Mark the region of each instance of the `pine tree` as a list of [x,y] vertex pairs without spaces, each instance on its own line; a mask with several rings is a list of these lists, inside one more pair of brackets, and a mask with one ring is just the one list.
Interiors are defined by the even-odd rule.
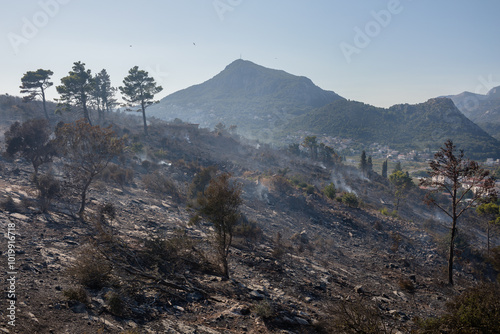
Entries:
[[139,69],[138,66],[135,66],[129,70],[129,75],[123,79],[124,86],[119,87],[120,92],[124,95],[124,99],[130,104],[140,103],[140,109],[136,111],[142,111],[145,135],[148,136],[146,117],[145,111],[147,107],[158,102],[153,100],[154,95],[162,91],[162,87],[157,85],[153,78],[149,76],[148,72]]
[[53,82],[50,82],[50,76],[53,75],[53,72],[49,70],[38,69],[37,71],[29,71],[25,73],[21,79],[22,85],[20,86],[21,90],[20,93],[27,93],[28,95],[24,96],[23,99],[25,102],[34,100],[39,95],[42,99],[43,108],[46,119],[49,119],[48,113],[46,107],[46,103],[45,90],[53,85]]
[[56,87],[57,91],[61,96],[60,99],[63,103],[59,105],[64,106],[64,110],[71,110],[71,103],[81,108],[83,112],[83,116],[88,123],[92,125],[90,115],[88,109],[88,103],[94,88],[93,78],[90,70],[85,70],[85,64],[81,62],[75,62],[69,74],[61,79],[61,85]]
[[393,170],[393,173],[398,171],[402,171],[402,166],[400,161],[398,161],[395,166]]

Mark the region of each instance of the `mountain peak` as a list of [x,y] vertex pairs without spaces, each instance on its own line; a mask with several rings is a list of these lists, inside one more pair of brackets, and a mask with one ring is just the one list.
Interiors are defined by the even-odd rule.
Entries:
[[226,69],[231,67],[242,66],[257,66],[261,67],[261,66],[254,63],[252,61],[246,60],[240,58],[235,60],[226,66]]
[[237,59],[226,66],[224,70],[205,82],[174,93],[166,97],[156,106],[151,108],[154,116],[165,119],[180,118],[184,120],[197,123],[205,127],[212,127],[219,122],[238,126],[242,133],[254,137],[261,132],[272,133],[272,128],[281,125],[293,116],[303,114],[311,110],[344,98],[331,91],[324,90],[314,84],[309,78],[293,75],[282,70],[270,69],[247,60]]
[[440,107],[441,108],[449,110],[450,109],[457,109],[456,105],[455,104],[451,98],[447,97],[439,97],[435,98],[432,98],[425,102],[425,104],[435,105]]

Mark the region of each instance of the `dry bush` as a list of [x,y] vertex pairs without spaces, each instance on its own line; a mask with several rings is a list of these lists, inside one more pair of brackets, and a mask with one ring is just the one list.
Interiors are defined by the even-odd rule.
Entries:
[[283,258],[284,255],[292,250],[293,248],[289,242],[284,242],[283,239],[281,232],[277,232],[276,236],[274,239],[274,247],[271,254],[274,258],[279,259]]
[[36,181],[36,187],[38,191],[38,196],[40,204],[40,209],[42,212],[46,212],[50,206],[53,199],[58,196],[61,192],[61,185],[58,179],[57,179],[51,174],[45,174],[39,176]]
[[280,194],[285,194],[285,195],[291,192],[293,188],[289,181],[285,177],[278,175],[274,175],[271,180],[271,186],[274,190]]
[[116,164],[110,163],[101,173],[99,178],[106,182],[112,182],[117,184],[122,187],[133,182],[134,174],[133,169],[129,168],[123,168]]
[[390,235],[392,242],[391,246],[390,247],[390,251],[393,253],[397,253],[397,250],[398,252],[402,240],[402,236],[399,233],[395,232],[391,232]]
[[190,199],[194,199],[199,196],[204,194],[207,187],[211,179],[216,175],[217,169],[215,166],[209,166],[211,167],[202,168],[194,177],[188,189],[188,196]]
[[376,307],[372,305],[365,300],[353,300],[355,301],[340,300],[329,307],[327,313],[328,315],[317,325],[317,329],[321,332],[326,333],[352,334],[357,333],[373,334],[394,333],[393,329],[389,328],[385,322],[381,311]]
[[253,241],[253,242],[257,241],[261,239],[263,235],[262,229],[258,226],[257,222],[249,220],[243,215],[242,216],[241,221],[234,227],[233,236],[237,238],[243,238],[248,241]]
[[107,307],[110,313],[116,316],[122,316],[125,314],[126,310],[126,304],[121,296],[117,293],[112,291],[110,291],[105,294],[106,304],[107,302]]
[[497,276],[497,281],[500,283],[500,246],[498,246],[490,250],[491,251],[488,260],[491,264],[496,272],[499,273]]
[[115,206],[111,203],[106,203],[98,206],[97,213],[93,219],[99,242],[104,243],[108,242],[112,243],[112,242],[116,241],[113,235],[113,229],[111,223],[116,217],[116,210]]
[[141,257],[147,267],[154,268],[158,268],[161,272],[168,273],[179,272],[189,268],[202,268],[208,266],[208,262],[203,253],[196,248],[197,242],[193,238],[189,237],[185,231],[181,230],[176,230],[170,238],[160,235],[152,235],[144,241],[144,249]]
[[17,212],[21,212],[21,208],[20,207],[13,199],[10,195],[0,201],[0,209],[1,209],[8,212],[13,213]]
[[68,289],[63,291],[63,294],[65,298],[69,301],[76,301],[84,304],[88,304],[89,302],[89,297],[86,290],[81,286],[80,286],[76,288],[70,288]]
[[268,319],[274,316],[275,312],[273,307],[271,303],[267,300],[263,300],[253,305],[251,310],[259,317],[263,319]]
[[166,195],[171,196],[174,201],[180,201],[181,195],[175,183],[170,179],[159,171],[155,171],[154,173],[145,175],[142,179],[142,181],[147,190],[152,192],[162,197]]
[[70,268],[68,268],[68,274],[74,278],[79,284],[92,289],[99,289],[106,286],[110,283],[112,267],[105,257],[92,245],[86,243],[82,248],[78,256]]
[[398,283],[399,283],[399,288],[400,286],[401,290],[411,293],[415,292],[416,287],[415,286],[412,280],[411,280],[407,278],[401,278]]

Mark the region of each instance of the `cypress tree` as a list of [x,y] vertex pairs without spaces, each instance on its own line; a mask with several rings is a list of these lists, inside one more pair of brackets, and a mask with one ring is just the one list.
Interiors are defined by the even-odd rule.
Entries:
[[382,168],[382,177],[387,178],[388,166],[388,162],[386,159],[383,163]]
[[366,152],[363,150],[361,154],[361,160],[360,158],[359,168],[363,174],[364,175],[366,175],[367,167],[367,161]]

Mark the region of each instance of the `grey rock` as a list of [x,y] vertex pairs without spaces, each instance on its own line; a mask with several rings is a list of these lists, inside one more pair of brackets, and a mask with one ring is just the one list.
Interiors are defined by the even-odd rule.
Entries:
[[74,304],[69,308],[75,313],[85,313],[86,311],[86,305],[82,303],[78,302]]
[[252,299],[257,300],[262,300],[266,297],[264,295],[255,290],[254,290],[249,293],[251,294],[249,294]]
[[359,293],[357,294],[362,294],[366,292],[364,290],[362,286],[363,285],[358,285],[354,287],[354,292]]
[[294,320],[300,325],[302,325],[307,326],[311,324],[307,321],[307,320],[300,317],[294,317]]

